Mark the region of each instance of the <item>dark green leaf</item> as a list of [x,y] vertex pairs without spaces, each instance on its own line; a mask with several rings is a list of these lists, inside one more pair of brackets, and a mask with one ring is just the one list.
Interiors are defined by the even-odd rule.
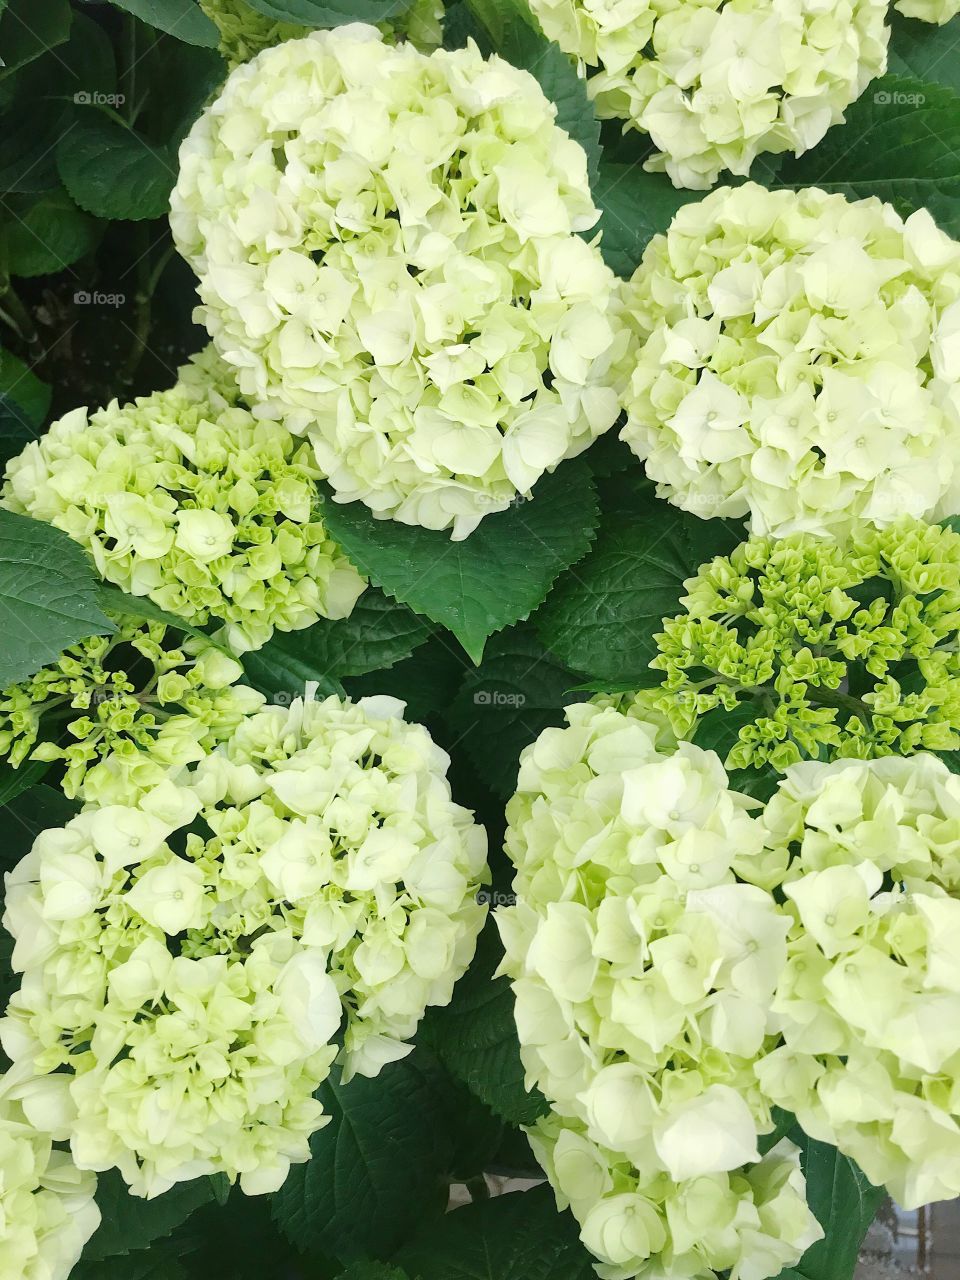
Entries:
[[703,521],[655,499],[634,517],[618,515],[602,527],[595,548],[577,567],[562,578],[536,618],[543,641],[570,669],[582,672],[590,678],[615,682],[636,681],[637,687],[658,683],[660,677],[648,668],[657,651],[654,638],[664,618],[676,614],[685,579],[693,575],[703,561],[732,549],[738,538],[722,521]]
[[905,77],[887,76],[873,82],[863,96],[846,111],[846,124],[830,130],[818,146],[799,158],[785,161],[777,185],[795,187],[813,186],[842,193],[852,200],[873,195],[895,204],[903,213],[926,205],[950,234],[960,234],[960,94],[935,83]]
[[58,171],[66,189],[78,206],[99,218],[137,220],[158,218],[168,212],[170,192],[176,177],[176,157],[167,147],[155,147],[135,131],[91,107],[65,136],[57,150]]
[[143,1249],[159,1238],[168,1236],[198,1208],[214,1200],[214,1184],[210,1177],[176,1185],[163,1195],[147,1200],[131,1195],[120,1174],[115,1169],[99,1175],[96,1199],[102,1214],[101,1225],[84,1249],[84,1260],[95,1261],[118,1254],[129,1254]]
[[568,694],[575,679],[567,669],[545,652],[532,629],[514,629],[493,639],[479,668],[469,671],[451,709],[450,718],[466,751],[490,788],[503,799],[515,790],[520,751],[549,726],[563,723],[563,706],[583,698]]
[[219,39],[216,26],[201,10],[196,0],[111,0],[117,7],[130,13],[149,25],[167,33],[186,43],[216,49]]
[[407,1273],[392,1265],[380,1262],[363,1261],[354,1264],[338,1276],[336,1280],[408,1280]]
[[475,958],[466,975],[458,982],[450,1006],[428,1010],[417,1039],[432,1050],[451,1074],[463,1083],[496,1114],[512,1124],[529,1124],[546,1111],[546,1103],[540,1094],[526,1091],[514,1016],[514,999],[507,977],[492,978],[504,955],[495,923],[490,918],[481,935]]
[[685,204],[702,198],[702,193],[675,189],[665,173],[646,173],[640,164],[617,164],[601,160],[598,179],[594,187],[594,200],[603,213],[598,225],[602,233],[600,247],[607,264],[622,277],[629,278],[640,263],[644,249],[653,236],[666,230],[678,209]]
[[51,767],[49,762],[28,759],[15,768],[6,761],[0,762],[0,807],[9,805],[18,797],[29,790],[42,779]]
[[474,662],[479,663],[488,636],[528,616],[541,603],[560,571],[577,562],[588,551],[598,517],[596,499],[588,468],[581,458],[567,463],[537,484],[532,499],[485,518],[467,540],[454,542],[444,533],[377,519],[361,502],[342,506],[328,500],[324,508],[324,523],[356,566],[389,595],[452,631]]
[[71,12],[69,0],[43,0],[38,5],[37,0],[9,0],[0,10],[0,78],[5,76],[65,42],[70,34]]
[[82,549],[65,534],[51,526],[0,509],[0,634],[4,638],[0,651],[0,689],[18,683],[58,657],[66,647],[92,635],[112,634],[116,629],[99,608],[97,585],[90,565]]
[[[905,17],[892,9],[889,14],[892,31],[888,68],[890,74],[937,82],[960,94],[960,16],[941,26]],[[867,93],[874,90],[871,85]]]
[[[32,427],[39,427],[43,422],[49,410],[52,392],[50,386],[39,379],[27,365],[11,352],[3,350],[0,354],[0,393],[8,403],[16,405],[24,422]],[[0,296],[0,309],[2,309],[2,296]]]
[[82,1261],[70,1272],[70,1280],[188,1280],[188,1274],[180,1260],[166,1253],[159,1253],[153,1248],[133,1255],[117,1256],[99,1261]]
[[796,1128],[790,1136],[801,1148],[801,1163],[806,1177],[808,1203],[824,1229],[825,1238],[810,1247],[795,1268],[798,1280],[849,1280],[855,1269],[860,1246],[885,1194],[883,1189],[874,1187],[855,1163],[831,1146],[812,1140]]
[[345,689],[353,699],[380,693],[395,697],[406,702],[406,719],[425,722],[439,714],[445,714],[452,701],[466,671],[470,670],[469,661],[457,643],[443,631],[438,631],[409,657],[385,672],[371,672],[364,676],[345,679]]
[[57,273],[94,249],[99,242],[103,228],[99,223],[77,207],[66,192],[58,190],[32,197],[10,196],[4,201],[0,212],[7,223],[7,250],[9,271],[12,276],[30,277]]
[[[40,832],[53,827],[65,825],[79,811],[80,803],[66,798],[60,790],[34,779],[34,783],[14,797],[4,792],[2,817],[5,833],[4,849],[0,859],[5,869],[10,869],[29,851]],[[24,763],[19,772],[27,774],[33,766]],[[42,762],[32,762],[39,767]]]
[[423,1280],[594,1280],[593,1260],[579,1240],[578,1226],[570,1214],[558,1212],[552,1191],[546,1185],[527,1192],[510,1194],[460,1208],[446,1216],[442,1222],[421,1232],[417,1239],[398,1253],[396,1260],[411,1274]]
[[403,13],[407,6],[407,0],[247,0],[251,8],[275,20],[291,22],[309,27],[332,27],[346,23],[359,21],[371,23],[387,22]]
[[247,658],[261,677],[275,667],[278,680],[294,677],[285,687],[287,692],[301,692],[306,680],[334,681],[392,667],[426,640],[430,633],[429,625],[405,606],[389,599],[376,589],[370,588],[362,595],[348,618],[335,621],[322,620],[302,631],[275,634],[265,647]]
[[312,1160],[294,1167],[272,1203],[275,1220],[286,1235],[302,1251],[316,1250],[346,1263],[359,1258],[389,1255],[425,1218],[442,1212],[446,1202],[446,1172],[449,1154],[448,1141],[435,1122],[429,1078],[410,1057],[387,1065],[375,1080],[358,1076],[344,1086],[337,1069],[317,1093],[332,1121],[311,1138]]

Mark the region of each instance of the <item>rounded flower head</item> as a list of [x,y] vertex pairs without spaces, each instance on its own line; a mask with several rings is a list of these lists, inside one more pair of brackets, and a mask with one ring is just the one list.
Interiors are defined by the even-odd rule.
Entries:
[[873,199],[854,202],[813,189],[774,192],[749,184],[719,191],[679,211],[666,235],[653,238],[625,294],[641,343],[624,403],[629,417],[622,437],[643,461],[661,496],[701,517],[749,515],[752,532],[782,537],[797,531],[841,536],[863,522],[883,527],[903,515],[940,518],[960,507],[960,246],[938,230],[927,211],[916,211],[904,222],[892,207]]
[[29,759],[62,762],[65,772],[59,784],[68,797],[107,803],[124,801],[163,778],[168,770],[198,761],[223,738],[228,737],[245,715],[263,705],[262,695],[236,682],[244,675],[240,664],[214,645],[195,637],[185,638],[165,624],[116,618],[117,632],[107,637],[92,637],[66,650],[59,659],[21,683],[0,692],[0,755],[16,768]]
[[658,152],[645,167],[667,172],[676,186],[704,189],[712,185],[724,169],[744,177],[760,153],[802,153],[815,146],[872,79],[887,69],[887,0],[738,0],[528,0],[546,35],[588,69],[587,87],[600,118],[621,118],[631,127],[648,133]]
[[9,464],[2,498],[8,508],[54,524],[89,549],[103,578],[196,624],[222,621],[231,645],[238,652],[262,647],[276,628],[289,631],[309,626],[319,618],[348,616],[365,583],[327,534],[315,511],[317,469],[309,446],[290,434],[281,423],[256,417],[241,405],[234,378],[210,349],[182,370],[176,386],[120,407],[116,402],[88,416],[84,409],[67,414]]
[[485,833],[450,797],[445,757],[422,726],[403,723],[401,703],[370,698],[353,705],[335,698],[263,710],[247,718],[215,753],[128,803],[88,807],[65,827],[44,832],[7,880],[5,926],[16,939],[12,966],[24,976],[0,1032],[8,1056],[68,1082],[77,1117],[71,1128],[72,1151],[80,1168],[118,1168],[137,1194],[157,1195],[175,1182],[222,1170],[252,1193],[277,1189],[292,1162],[309,1158],[308,1137],[325,1121],[314,1093],[340,1050],[345,1074],[375,1075],[385,1063],[403,1056],[427,1005],[446,1003],[471,957],[485,913],[475,894],[485,867]]
[[771,1100],[795,1113],[804,1130],[856,1160],[873,1183],[886,1185],[897,1201],[908,1208],[960,1195],[960,778],[933,756],[799,764],[790,770],[763,816],[767,849],[784,864],[783,889],[791,921],[787,960],[771,1008],[784,1045],[757,1066],[757,1076]]
[[376,515],[467,536],[485,514],[505,508],[559,462],[582,451],[617,419],[617,399],[611,369],[628,336],[611,318],[615,279],[595,249],[574,233],[591,228],[599,216],[590,198],[585,153],[554,123],[555,111],[531,75],[469,48],[425,56],[410,45],[385,46],[373,28],[356,25],[282,44],[233,72],[219,98],[201,117],[182,146],[170,221],[178,247],[200,276],[201,318],[248,396],[309,437],[338,501],[363,500]]
[[86,1242],[100,1224],[100,1213],[95,1203],[96,1175],[78,1169],[68,1153],[58,1148],[51,1136],[47,1082],[30,1079],[24,1072],[14,1071],[0,1079],[0,1275],[21,1280],[67,1280]]
[[729,557],[718,557],[685,582],[684,613],[665,621],[652,666],[666,673],[663,688],[646,694],[662,713],[685,719],[687,729],[708,712],[719,718],[738,708],[739,734],[725,762],[730,769],[771,764],[781,770],[803,758],[869,757],[960,748],[960,536],[950,529],[906,519],[884,530],[862,530],[847,543],[797,534],[779,541],[757,537],[739,545]]
[[[535,1133],[548,1145],[565,1133],[546,1166],[556,1188],[572,1205],[588,1247],[611,1267],[609,1277],[662,1274],[662,1254],[687,1256],[686,1276],[706,1276],[754,1260],[753,1268],[735,1274],[763,1280],[796,1261],[820,1230],[806,1210],[798,1231],[783,1239],[775,1213],[762,1223],[744,1167],[759,1161],[758,1136],[773,1129],[768,1103],[755,1083],[754,1061],[777,1043],[768,1036],[768,1007],[785,960],[788,923],[771,894],[754,882],[765,871],[760,826],[750,812],[757,802],[731,791],[717,755],[686,743],[671,747],[665,725],[645,718],[641,706],[621,712],[609,705],[580,704],[566,709],[567,727],[547,730],[522,754],[517,791],[508,807],[507,850],[516,866],[517,905],[497,913],[516,1000],[516,1019],[527,1080],[542,1090],[562,1124],[548,1119]],[[676,1207],[683,1195],[696,1199],[698,1185],[718,1201],[702,1231]],[[754,1248],[753,1236],[767,1233],[778,1240],[768,1253]]]
[[895,8],[906,17],[915,18],[931,23],[943,25],[948,22],[960,12],[960,0],[897,0]]
[[[220,51],[231,68],[249,60],[265,48],[307,35],[311,28],[268,17],[251,7],[247,0],[200,0],[200,7],[217,26],[220,37]],[[380,27],[384,34],[409,39],[418,49],[429,50],[441,44],[444,12],[443,0],[415,0],[412,4],[397,3],[397,16]]]

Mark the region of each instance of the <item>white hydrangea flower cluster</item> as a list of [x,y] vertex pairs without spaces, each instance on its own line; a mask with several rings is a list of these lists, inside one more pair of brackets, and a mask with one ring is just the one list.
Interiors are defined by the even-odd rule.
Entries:
[[896,0],[895,8],[906,17],[915,18],[934,24],[943,25],[960,13],[960,0]]
[[321,1105],[312,1096],[338,1054],[341,1025],[343,1073],[375,1075],[384,1063],[402,1057],[427,1005],[448,1002],[455,981],[469,964],[485,914],[476,892],[485,868],[486,834],[450,796],[446,757],[422,726],[403,722],[401,703],[380,697],[349,703],[333,698],[265,709],[247,719],[229,741],[196,767],[143,793],[136,805],[90,806],[63,828],[45,831],[7,880],[5,926],[16,940],[12,965],[24,976],[0,1029],[6,1053],[64,1087],[76,1112],[70,1140],[78,1167],[99,1170],[117,1166],[134,1192],[152,1197],[180,1181],[222,1170],[252,1194],[278,1188],[292,1163],[309,1159],[309,1135],[325,1122]]
[[290,434],[282,423],[258,418],[242,405],[234,377],[210,348],[183,369],[174,388],[120,406],[116,401],[92,414],[81,408],[68,413],[8,464],[2,500],[9,509],[52,523],[89,549],[102,577],[135,595],[148,596],[159,606],[195,624],[223,621],[227,640],[237,653],[261,647],[278,630],[307,628],[319,618],[348,616],[366,583],[330,538],[315,512],[318,471],[309,446]]
[[586,1243],[603,1264],[600,1274],[614,1280],[630,1277],[708,1277],[730,1267],[738,1280],[764,1280],[792,1264],[822,1232],[806,1205],[796,1148],[779,1145],[762,1166],[758,1139],[775,1127],[753,1071],[757,1058],[777,1044],[768,1033],[769,1005],[786,958],[787,921],[770,892],[746,879],[769,872],[759,822],[748,812],[758,803],[731,791],[718,756],[687,743],[676,744],[665,724],[645,719],[642,704],[622,712],[607,703],[568,706],[566,728],[546,730],[521,756],[518,790],[508,806],[507,850],[516,865],[517,905],[497,913],[516,1000],[516,1019],[527,1080],[542,1089],[555,1113],[531,1133],[562,1203],[570,1202]]
[[15,1280],[67,1280],[85,1244],[100,1224],[100,1212],[94,1201],[96,1176],[78,1169],[68,1152],[53,1145],[59,1133],[50,1134],[51,1120],[44,1104],[45,1082],[29,1078],[16,1069],[0,1079],[0,1275]]
[[409,44],[392,48],[372,27],[353,25],[283,43],[237,69],[183,143],[170,220],[177,246],[199,275],[199,315],[247,396],[310,438],[338,501],[363,500],[377,516],[468,536],[484,515],[504,509],[563,459],[579,453],[615,422],[618,412],[613,366],[626,347],[627,332],[615,319],[616,281],[598,251],[574,233],[591,228],[600,216],[590,197],[585,151],[554,123],[556,111],[532,76],[495,57],[485,60],[475,46],[425,55]]
[[940,518],[960,507],[960,245],[941,232],[924,209],[902,220],[892,207],[874,199],[853,202],[816,189],[772,191],[748,184],[719,191],[680,210],[666,234],[653,238],[625,294],[638,333],[636,364],[624,402],[629,417],[621,436],[644,462],[662,497],[702,517],[749,515],[752,533],[780,537],[800,532],[843,537],[862,521],[882,528],[905,516]]
[[708,189],[724,169],[745,177],[760,153],[804,152],[816,145],[872,80],[886,70],[889,30],[886,24],[887,0],[656,0],[528,0],[546,35],[591,72],[586,84],[600,118],[619,118],[649,134],[658,151],[645,167],[666,171],[677,187]]
[[935,756],[793,765],[763,817],[770,851],[789,863],[783,886],[792,920],[787,961],[772,1007],[785,1044],[756,1066],[761,1086],[775,1102],[794,1112],[808,1135],[833,1144],[858,1162],[872,1182],[885,1185],[906,1209],[960,1195],[960,778]]

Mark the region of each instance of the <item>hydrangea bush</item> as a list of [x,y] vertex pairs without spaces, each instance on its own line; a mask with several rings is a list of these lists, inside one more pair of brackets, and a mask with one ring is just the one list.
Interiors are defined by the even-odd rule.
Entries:
[[926,211],[917,210],[905,220],[877,199],[854,201],[815,189],[773,192],[750,184],[720,191],[680,210],[665,235],[653,237],[625,295],[641,345],[634,348],[623,438],[643,461],[661,496],[702,517],[749,516],[751,532],[778,537],[800,532],[843,536],[860,521],[884,527],[902,515],[941,517],[959,506],[960,381],[956,335],[960,314],[960,245],[941,231]]
[[[586,68],[588,90],[599,117],[616,119],[649,135],[656,150],[646,167],[666,171],[676,186],[707,190],[725,170],[744,177],[762,153],[804,152],[815,146],[874,78],[886,69],[888,36],[886,0],[846,0],[828,5],[812,0],[789,4],[778,0],[632,0],[600,4],[585,0],[528,0],[546,35]],[[933,11],[941,6],[922,2],[912,8]]]
[[[462,1275],[541,1280],[853,1280],[859,1247],[885,1194],[914,1207],[960,1195],[960,700],[960,177],[957,0],[304,0],[50,0],[38,9],[0,0],[0,824],[0,1280],[446,1280]],[[504,1174],[530,1189],[499,1196]]]
[[371,27],[355,26],[278,45],[235,72],[183,144],[171,222],[178,247],[200,276],[201,317],[248,398],[283,416],[290,430],[307,434],[338,501],[363,500],[375,514],[465,537],[485,515],[502,510],[562,460],[580,452],[614,423],[618,412],[612,365],[625,339],[610,308],[615,279],[595,248],[573,234],[593,227],[599,216],[589,193],[585,152],[554,124],[555,109],[530,75],[470,48],[425,56],[409,45],[391,47]]
[[16,940],[12,963],[23,979],[0,1030],[6,1054],[59,1082],[77,1109],[70,1131],[73,1155],[81,1169],[119,1168],[135,1193],[153,1197],[177,1182],[222,1170],[251,1194],[279,1189],[292,1162],[309,1158],[308,1137],[324,1122],[323,1108],[312,1096],[337,1056],[341,1021],[344,1075],[372,1075],[404,1054],[427,1005],[448,1003],[456,977],[467,967],[486,911],[475,895],[485,868],[485,834],[450,797],[445,756],[421,726],[404,723],[401,704],[387,698],[346,703],[334,697],[261,710],[193,770],[162,781],[129,804],[92,805],[62,828],[45,831],[8,878],[4,924]]

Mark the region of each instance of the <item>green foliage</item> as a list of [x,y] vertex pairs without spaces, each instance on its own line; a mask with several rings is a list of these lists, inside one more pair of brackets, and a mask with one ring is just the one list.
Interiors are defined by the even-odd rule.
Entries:
[[189,44],[212,48],[217,46],[217,32],[213,24],[200,10],[194,0],[110,0],[116,6],[153,27]]
[[495,924],[491,918],[481,935],[474,963],[457,985],[452,1003],[447,1007],[430,1010],[421,1027],[418,1040],[433,1050],[452,1076],[461,1081],[493,1112],[511,1124],[530,1124],[547,1109],[542,1095],[526,1091],[513,1013],[513,999],[508,979],[492,977],[504,955]]
[[0,511],[0,632],[4,636],[0,654],[0,690],[29,677],[73,643],[92,635],[111,635],[115,629],[100,608],[97,584],[85,554],[68,536],[48,525],[5,511]]
[[591,554],[561,579],[536,617],[540,635],[549,650],[571,669],[599,681],[634,681],[637,688],[658,682],[648,668],[657,651],[654,638],[663,618],[674,610],[684,581],[701,558],[736,544],[736,535],[721,521],[706,522],[664,504],[649,502],[630,515],[617,511],[603,525]]
[[290,22],[309,27],[330,27],[357,21],[372,23],[388,22],[405,10],[405,0],[248,0],[249,6],[265,16],[276,20]]
[[593,1280],[592,1259],[579,1241],[577,1225],[568,1213],[558,1214],[552,1192],[545,1186],[531,1191],[503,1196],[462,1208],[423,1232],[396,1256],[405,1269],[422,1280]]
[[336,1070],[317,1093],[331,1119],[311,1140],[312,1159],[306,1164],[294,1166],[283,1187],[273,1198],[273,1216],[281,1229],[300,1249],[315,1250],[347,1262],[366,1257],[387,1257],[415,1228],[417,1223],[442,1213],[446,1203],[446,1174],[450,1152],[448,1139],[435,1123],[430,1074],[412,1058],[387,1065],[374,1081],[358,1075],[345,1085]]
[[215,1188],[213,1178],[203,1178],[180,1184],[158,1198],[147,1200],[132,1196],[119,1173],[112,1169],[98,1178],[97,1200],[102,1216],[101,1225],[86,1246],[83,1257],[92,1262],[120,1255],[129,1255],[145,1249],[155,1240],[168,1236],[198,1208],[214,1200]]
[[801,1147],[801,1163],[807,1182],[808,1201],[825,1232],[826,1237],[809,1248],[796,1267],[784,1273],[780,1280],[849,1280],[856,1266],[859,1249],[884,1197],[884,1189],[874,1187],[855,1163],[831,1146],[809,1139],[798,1127],[788,1136]]
[[468,539],[455,543],[444,533],[377,519],[361,502],[344,505],[326,501],[323,520],[355,565],[386,593],[453,632],[475,663],[480,663],[488,636],[526,617],[542,602],[559,573],[582,558],[590,546],[597,519],[597,505],[587,465],[575,459],[540,481],[530,502],[518,502],[508,510],[487,516]]

